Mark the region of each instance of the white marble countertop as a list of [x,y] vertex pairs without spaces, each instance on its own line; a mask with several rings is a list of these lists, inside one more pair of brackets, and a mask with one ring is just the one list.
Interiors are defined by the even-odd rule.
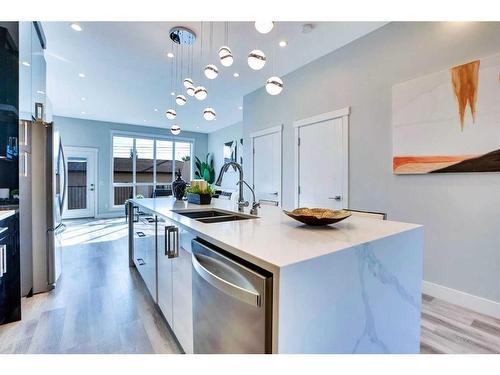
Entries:
[[[229,251],[266,269],[275,270],[292,264],[309,260],[324,255],[421,227],[420,225],[391,221],[385,221],[356,216],[352,216],[339,223],[324,227],[311,227],[294,220],[285,215],[279,207],[264,206],[260,208],[258,218],[238,221],[215,223],[203,223],[171,211],[174,210],[203,210],[214,208],[237,212],[237,205],[230,200],[212,199],[212,205],[198,205],[176,200],[172,197],[157,198],[133,199],[134,203],[161,216],[174,221],[181,227]],[[244,209],[247,214],[249,209]]]
[[14,210],[0,210],[0,221],[1,221],[12,216],[16,213],[16,210],[12,209]]

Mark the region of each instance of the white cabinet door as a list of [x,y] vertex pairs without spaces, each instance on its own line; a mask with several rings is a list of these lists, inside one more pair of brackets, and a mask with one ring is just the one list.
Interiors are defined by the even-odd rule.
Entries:
[[343,200],[342,193],[344,181],[343,180],[343,160],[344,156],[342,130],[342,118],[338,118],[320,122],[305,126],[299,127],[299,149],[298,160],[299,192],[298,207],[317,207],[335,209],[341,209],[343,205]]
[[257,201],[261,200],[265,203],[281,205],[281,199],[282,162],[281,157],[281,131],[275,132],[259,136],[253,138],[253,183]]
[[134,262],[152,297],[156,303],[157,298],[156,293],[156,258],[155,235],[155,225],[150,223],[145,222],[145,218],[141,218],[138,223],[134,223]]
[[167,242],[168,236],[167,232],[167,227],[171,225],[171,222],[164,219],[158,218],[157,233],[157,260],[158,268],[157,266],[158,294],[158,305],[171,328],[173,327],[173,295],[172,272],[172,260],[169,256],[168,246]]
[[178,257],[172,259],[173,269],[173,330],[179,342],[186,353],[193,353],[193,332],[192,309],[192,274],[191,251],[191,240],[195,237],[190,233],[179,228],[180,245]]

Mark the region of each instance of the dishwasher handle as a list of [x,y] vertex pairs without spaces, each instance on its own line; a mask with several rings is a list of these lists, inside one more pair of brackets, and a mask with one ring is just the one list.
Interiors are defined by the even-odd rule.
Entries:
[[210,257],[204,256],[200,254],[196,255],[192,253],[192,263],[195,270],[203,279],[216,288],[225,293],[246,303],[257,307],[261,307],[261,295],[254,291],[243,288],[224,279],[216,275],[203,266],[199,261],[198,257],[206,262],[213,262]]

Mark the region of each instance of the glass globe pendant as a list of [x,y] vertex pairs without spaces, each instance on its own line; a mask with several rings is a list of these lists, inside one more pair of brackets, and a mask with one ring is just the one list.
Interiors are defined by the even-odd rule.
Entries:
[[194,85],[190,86],[189,86],[186,91],[189,96],[194,96],[195,94],[195,89]]
[[177,135],[180,134],[181,130],[180,126],[176,125],[172,125],[172,128],[171,126],[170,130],[173,135]]
[[205,108],[203,112],[203,116],[205,120],[210,121],[214,120],[216,117],[216,113],[214,109],[210,107],[206,108]]
[[247,61],[251,69],[255,70],[259,70],[263,68],[266,62],[266,57],[264,53],[260,50],[254,50],[249,53]]
[[213,64],[210,64],[206,66],[204,70],[204,75],[205,73],[206,78],[211,79],[215,79],[218,75],[218,71],[217,67]]
[[166,115],[167,119],[171,120],[175,119],[176,115],[176,111],[173,109],[169,109],[166,111]]
[[180,106],[184,105],[185,103],[186,105],[187,100],[185,96],[180,94],[176,96],[176,103]]
[[283,83],[282,79],[276,76],[273,76],[268,79],[267,79],[265,87],[268,94],[272,95],[276,95],[280,94],[283,89]]
[[201,101],[202,100],[206,99],[206,98],[208,94],[206,89],[202,86],[198,86],[195,90],[194,94],[195,98]]
[[222,46],[219,50],[218,54],[221,64],[226,67],[230,67],[233,64],[234,60],[231,50],[228,46]]
[[193,86],[193,80],[190,78],[186,78],[185,80],[184,78],[183,84],[185,88],[189,88],[189,87]]
[[274,26],[274,22],[270,21],[256,21],[255,23],[255,27],[258,32],[262,34],[266,34],[270,32],[273,28]]

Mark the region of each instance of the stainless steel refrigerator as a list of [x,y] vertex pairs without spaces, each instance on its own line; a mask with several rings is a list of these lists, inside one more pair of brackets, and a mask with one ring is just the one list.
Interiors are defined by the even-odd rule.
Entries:
[[54,124],[41,121],[22,121],[20,123],[20,207],[21,257],[21,287],[23,295],[48,291],[55,287],[62,273],[62,250],[61,235],[66,227],[62,222],[62,217],[66,196],[67,174],[63,148],[59,133],[55,128]]

